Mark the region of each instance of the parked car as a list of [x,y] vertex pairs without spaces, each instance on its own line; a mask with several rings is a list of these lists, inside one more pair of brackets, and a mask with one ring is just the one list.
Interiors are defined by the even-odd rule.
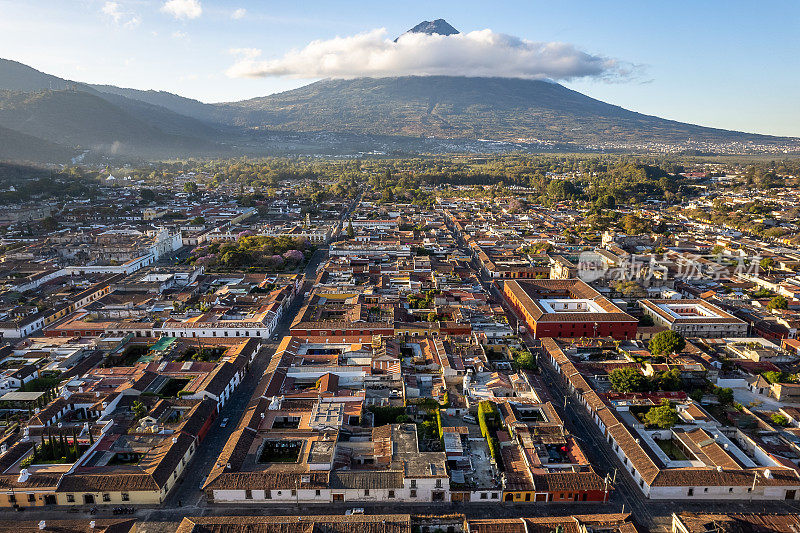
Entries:
[[358,514],[363,515],[364,513],[364,509],[362,508],[352,508],[354,509],[350,509],[345,512],[345,515],[354,515]]

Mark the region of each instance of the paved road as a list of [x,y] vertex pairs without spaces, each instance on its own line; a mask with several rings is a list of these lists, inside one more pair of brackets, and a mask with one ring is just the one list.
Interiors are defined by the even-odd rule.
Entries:
[[[245,377],[223,407],[217,419],[196,453],[177,489],[173,490],[163,506],[172,507],[185,506],[191,508],[199,508],[205,506],[205,496],[200,489],[225,444],[235,429],[261,378],[279,343],[270,339],[262,343],[266,346],[255,359]],[[285,312],[273,334],[281,338],[288,333],[289,327],[305,300],[299,296]],[[306,283],[304,291],[308,288],[322,262],[327,258],[327,248],[318,248],[305,268]],[[226,427],[221,427],[221,422],[228,417]]]
[[[732,512],[800,513],[800,502],[721,502],[697,499],[688,501],[648,501],[606,442],[586,411],[567,391],[559,376],[549,364],[540,357],[541,379],[549,389],[547,393],[559,412],[568,431],[578,439],[586,456],[600,475],[616,475],[613,493],[608,503],[522,504],[469,502],[465,504],[358,503],[369,514],[404,513],[420,514],[463,513],[470,518],[511,518],[525,516],[560,516],[578,513],[585,514],[626,511],[633,514],[638,523],[653,531],[669,531],[671,513],[683,511]],[[157,508],[139,507],[135,516],[141,520],[164,525],[179,522],[183,516],[333,514],[342,514],[354,504],[297,505],[293,504],[243,506],[235,504],[207,503],[200,488],[222,448],[235,428],[278,344],[269,340],[266,348],[256,359],[247,375],[228,401],[189,466],[183,480],[163,505]],[[45,519],[90,517],[87,507],[80,514],[66,515],[62,509],[41,509],[22,515],[9,510],[0,510],[0,519]],[[299,298],[287,311],[276,329],[278,335],[283,336],[302,305],[303,299]],[[307,280],[314,279],[318,268],[327,256],[327,248],[317,250],[305,270]],[[96,518],[113,517],[111,509],[100,507]],[[517,316],[507,308],[510,326],[516,327]],[[523,340],[530,346],[536,346],[536,341],[527,333]],[[226,428],[220,427],[220,420],[230,418]],[[170,530],[153,526],[153,531]],[[305,288],[310,288],[311,282],[307,281]]]
[[[600,476],[610,475],[615,481],[613,494],[606,505],[574,506],[572,512],[614,512],[623,511],[632,513],[637,522],[652,531],[670,531],[672,513],[684,511],[729,513],[733,512],[788,513],[800,513],[800,502],[772,501],[724,501],[699,499],[660,501],[647,499],[625,467],[613,451],[586,410],[568,390],[553,366],[543,357],[538,357],[538,364],[542,371],[541,376],[548,388],[548,392],[568,431],[577,438],[586,456]],[[537,341],[527,332],[522,336],[525,343],[541,356]],[[515,328],[518,317],[503,301],[511,326]]]

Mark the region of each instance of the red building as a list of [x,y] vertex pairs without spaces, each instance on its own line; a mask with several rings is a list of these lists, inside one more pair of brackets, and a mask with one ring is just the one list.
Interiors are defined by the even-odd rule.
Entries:
[[557,280],[516,280],[504,282],[503,293],[508,304],[515,309],[534,338],[557,337],[573,338],[578,337],[610,337],[620,340],[626,340],[635,338],[639,321],[623,311],[587,284],[579,279]]

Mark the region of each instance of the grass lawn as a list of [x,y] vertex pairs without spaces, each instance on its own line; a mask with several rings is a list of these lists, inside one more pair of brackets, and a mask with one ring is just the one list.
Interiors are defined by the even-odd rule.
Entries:
[[655,441],[662,450],[671,460],[684,461],[689,460],[685,453],[671,440],[657,440]]

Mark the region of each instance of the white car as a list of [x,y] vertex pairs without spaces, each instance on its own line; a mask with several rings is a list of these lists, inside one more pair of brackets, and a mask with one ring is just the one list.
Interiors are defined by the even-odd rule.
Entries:
[[469,423],[476,424],[477,422],[476,418],[474,416],[470,415],[464,415],[463,418],[464,421]]
[[352,508],[354,509],[350,509],[345,512],[345,515],[354,515],[358,514],[363,515],[364,513],[364,509],[362,508]]

